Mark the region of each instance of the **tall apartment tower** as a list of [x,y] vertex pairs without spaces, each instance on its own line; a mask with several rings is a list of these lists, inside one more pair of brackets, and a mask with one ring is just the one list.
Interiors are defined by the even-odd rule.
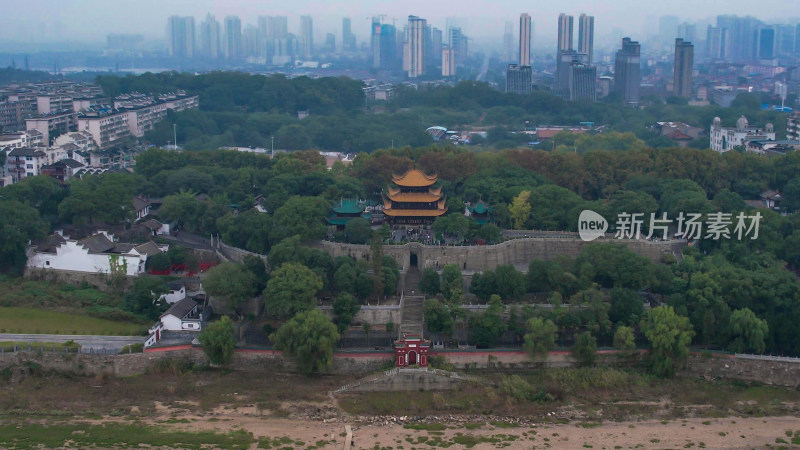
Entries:
[[426,45],[427,29],[427,21],[411,14],[408,18],[408,32],[406,42],[404,59],[407,59],[406,64],[406,68],[409,78],[416,78],[425,74]]
[[530,66],[523,66],[512,64],[510,64],[507,69],[506,76],[506,92],[510,93],[525,94],[530,94],[532,90],[532,70]]
[[381,46],[381,35],[382,31],[381,22],[379,17],[372,17],[371,36],[370,44],[371,42],[372,68],[380,68],[382,63]]
[[236,59],[241,58],[242,52],[242,34],[241,21],[239,17],[230,15],[232,16],[226,16],[224,20],[224,33],[223,48],[225,59]]
[[313,54],[313,24],[312,17],[308,15],[304,15],[300,17],[301,21],[301,36],[303,41],[302,45],[301,56],[305,58],[310,58]]
[[597,70],[595,66],[587,64],[575,63],[570,66],[569,79],[569,98],[571,101],[580,100],[589,100],[593,102],[596,100],[596,82],[597,78],[596,74]]
[[758,36],[757,49],[758,53],[757,57],[761,60],[768,60],[776,58],[776,29],[770,25],[766,27],[763,27],[758,30]]
[[568,51],[573,49],[573,16],[569,16],[563,13],[559,14],[558,31],[558,51]]
[[531,50],[530,52],[531,44],[531,31],[532,31],[530,14],[522,13],[520,16],[519,47],[519,59],[518,57],[519,66],[531,66]]
[[212,14],[208,14],[200,26],[200,48],[203,55],[212,58],[219,58],[221,55],[221,25]]
[[342,49],[345,51],[354,51],[356,48],[356,36],[352,33],[351,24],[351,19],[348,17],[344,17],[342,20]]
[[181,58],[189,58],[194,57],[195,49],[195,23],[193,17],[188,17],[172,16],[168,18],[169,44],[170,56]]
[[627,104],[637,104],[640,100],[639,88],[640,86],[640,57],[641,49],[640,44],[636,41],[632,41],[628,36],[622,39],[622,48],[616,52],[615,61],[614,91],[620,94],[623,100]]
[[587,55],[589,65],[593,62],[593,48],[594,26],[594,17],[582,13],[579,17],[578,46],[578,52]]
[[455,50],[448,45],[442,45],[442,56],[441,73],[442,77],[451,77],[455,76],[456,72],[455,55]]
[[687,42],[680,38],[676,38],[675,42],[674,73],[673,91],[676,96],[688,98],[692,98],[692,78],[694,51],[694,47],[691,42]]
[[287,37],[288,33],[288,20],[286,16],[267,16],[267,37],[273,39],[279,38],[283,38]]

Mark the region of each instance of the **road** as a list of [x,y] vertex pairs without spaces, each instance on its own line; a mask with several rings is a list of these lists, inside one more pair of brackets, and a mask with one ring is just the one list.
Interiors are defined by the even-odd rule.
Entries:
[[41,342],[47,342],[62,343],[70,340],[80,345],[84,350],[93,349],[97,350],[101,349],[106,350],[119,350],[127,345],[139,343],[143,343],[147,337],[141,336],[107,336],[85,335],[64,335],[42,334],[0,334],[0,342],[28,342],[32,343]]

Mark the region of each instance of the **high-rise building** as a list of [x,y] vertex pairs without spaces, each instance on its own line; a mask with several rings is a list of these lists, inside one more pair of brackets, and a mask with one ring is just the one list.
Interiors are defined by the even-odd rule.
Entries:
[[532,31],[530,14],[522,13],[520,16],[519,47],[519,53],[518,62],[519,66],[531,66],[531,31]]
[[775,46],[776,48],[776,31],[774,27],[769,26],[759,29],[758,34],[758,41],[757,45],[758,51],[758,59],[765,60],[774,59],[776,56]]
[[[426,50],[427,60],[426,64],[428,68],[425,72],[434,73],[442,62],[441,58],[443,53],[443,35],[442,31],[435,27],[428,26],[428,31],[427,36],[428,41]],[[453,55],[453,61],[455,64],[455,55]]]
[[220,24],[213,15],[208,14],[206,18],[200,25],[200,46],[202,54],[207,57],[214,58],[219,58],[221,54],[220,48],[221,42],[221,28]]
[[567,51],[573,49],[573,16],[569,16],[563,13],[559,14],[558,31],[558,51]]
[[510,64],[507,69],[506,74],[506,92],[521,94],[530,94],[532,90],[532,71],[530,66],[522,66],[514,64]]
[[680,38],[675,38],[675,44],[674,67],[673,92],[675,96],[688,98],[692,98],[692,78],[694,54],[694,47],[691,42],[687,42]]
[[257,56],[258,50],[258,31],[256,26],[250,25],[246,25],[242,33],[242,57],[249,58]]
[[256,41],[256,56],[261,57],[267,57],[268,38],[269,20],[268,16],[260,16],[257,18]]
[[267,16],[267,37],[271,39],[280,38],[284,38],[288,36],[288,20],[286,16]]
[[451,77],[455,76],[456,72],[455,55],[455,50],[450,48],[448,45],[442,45],[442,64],[441,73],[443,77]]
[[693,42],[697,40],[697,25],[683,22],[679,25],[677,29],[677,35],[676,37],[684,39],[684,41],[688,41]]
[[409,78],[416,78],[425,74],[426,47],[427,29],[427,21],[411,14],[408,18],[408,29],[406,43],[404,50],[404,61]]
[[640,44],[636,41],[632,41],[628,36],[622,39],[622,48],[616,52],[615,60],[614,91],[620,94],[624,103],[629,104],[637,104],[640,99],[639,91],[641,78],[640,77],[640,57],[641,49]]
[[570,82],[570,68],[573,63],[580,62],[584,62],[575,50],[569,49],[571,50],[561,50],[557,52],[556,81],[554,94],[563,98],[569,98]]
[[382,24],[380,32],[380,40],[379,44],[380,48],[380,67],[385,70],[396,70],[399,66],[400,57],[398,55],[398,33],[395,26],[387,24]]
[[373,17],[372,20],[370,39],[371,46],[372,64],[372,68],[378,68],[382,66],[381,43],[382,26],[379,17]]
[[570,80],[569,99],[573,101],[578,100],[587,100],[596,101],[596,67],[590,64],[574,63],[570,67]]
[[[795,53],[796,25],[776,25],[776,56],[791,56]],[[796,51],[800,51],[799,47]]]
[[231,15],[224,18],[224,32],[223,49],[226,59],[238,59],[242,57],[242,31],[240,17]]
[[593,62],[593,49],[594,27],[594,17],[582,13],[579,17],[578,46],[578,52],[587,55],[589,65]]
[[189,16],[185,17],[176,16],[172,16],[168,18],[169,44],[170,56],[181,58],[190,58],[194,57],[195,49],[195,25],[194,18]]
[[505,24],[503,39],[503,57],[505,61],[511,61],[514,57],[514,48],[513,29],[513,25],[511,21],[506,21]]
[[462,29],[459,27],[451,27],[448,34],[450,39],[448,39],[450,48],[455,52],[455,62],[457,66],[463,66],[468,57],[468,38],[462,33]]
[[356,36],[352,33],[351,24],[351,19],[345,16],[342,20],[342,50],[349,52],[355,51],[356,47]]
[[707,31],[706,41],[707,47],[706,52],[706,56],[713,59],[724,59],[729,58],[729,52],[728,54],[729,47],[727,47],[728,41],[728,30],[725,28],[717,27],[713,27],[709,25]]
[[758,58],[758,29],[763,25],[759,20],[749,16],[745,17],[741,17],[728,15],[722,15],[717,17],[717,27],[728,29],[726,46],[729,50],[729,57],[736,62],[751,62]]
[[313,55],[313,24],[312,17],[308,15],[304,15],[300,17],[301,21],[301,32],[302,46],[301,57],[307,58],[311,58]]

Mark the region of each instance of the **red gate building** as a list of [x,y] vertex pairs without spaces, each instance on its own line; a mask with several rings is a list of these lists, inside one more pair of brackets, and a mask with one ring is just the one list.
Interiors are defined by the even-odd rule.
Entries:
[[407,367],[417,365],[425,368],[428,364],[428,355],[430,348],[430,341],[422,339],[420,335],[407,335],[395,341],[395,359],[397,367]]

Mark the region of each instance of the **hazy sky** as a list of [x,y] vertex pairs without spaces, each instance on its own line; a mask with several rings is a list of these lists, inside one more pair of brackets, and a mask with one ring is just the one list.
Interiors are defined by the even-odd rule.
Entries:
[[218,20],[229,14],[240,15],[244,24],[255,23],[258,15],[285,15],[289,17],[290,32],[299,32],[299,15],[308,13],[314,17],[315,41],[322,42],[327,31],[341,35],[341,16],[351,16],[354,31],[360,43],[366,40],[369,28],[368,16],[386,14],[388,23],[396,17],[398,26],[405,24],[408,15],[413,14],[428,19],[433,25],[443,29],[446,17],[454,17],[467,35],[480,39],[501,37],[505,20],[517,21],[521,11],[531,14],[535,27],[534,39],[554,39],[558,13],[563,12],[574,15],[585,13],[595,16],[596,35],[601,36],[618,27],[626,34],[638,39],[653,27],[653,16],[673,14],[687,21],[710,19],[719,14],[753,15],[767,22],[790,22],[787,18],[800,16],[800,6],[797,0],[661,0],[575,0],[571,2],[519,0],[403,0],[288,0],[281,1],[252,0],[1,0],[4,19],[0,32],[0,39],[5,42],[92,41],[103,44],[107,33],[142,33],[148,38],[164,39],[167,17],[171,15],[190,15],[196,17],[196,25],[209,12],[216,15]]

